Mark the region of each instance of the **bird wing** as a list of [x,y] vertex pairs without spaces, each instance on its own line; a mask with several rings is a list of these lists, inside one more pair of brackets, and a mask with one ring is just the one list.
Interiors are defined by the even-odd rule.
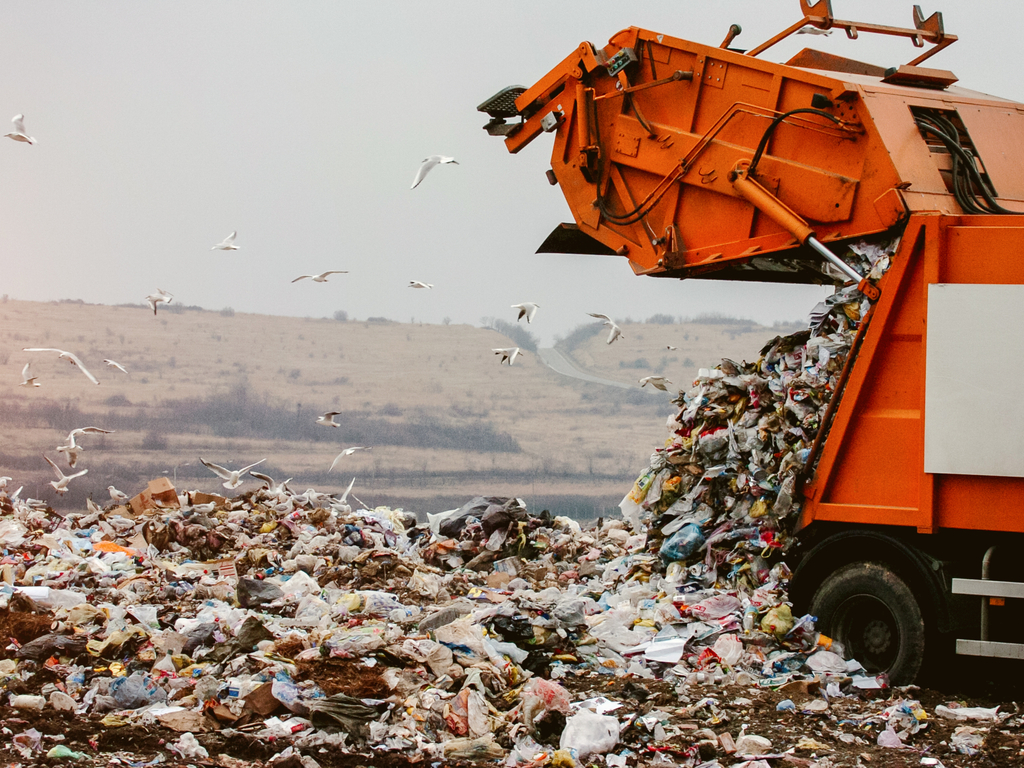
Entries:
[[268,459],[264,458],[239,470],[238,473],[240,475],[245,473],[245,472],[267,460]]
[[59,349],[53,348],[23,348],[23,351],[32,352],[55,352],[63,354],[65,352]]
[[47,462],[54,470],[59,480],[63,480],[65,477],[57,465],[48,457],[44,455],[43,457]]
[[345,491],[342,495],[339,500],[342,503],[346,503],[347,498],[353,487],[356,478],[354,476],[352,480]]
[[109,434],[114,431],[93,427],[87,427],[85,428],[79,428],[72,431],[69,435],[69,440],[73,435],[84,434]]
[[208,462],[201,457],[200,458],[200,462],[218,476],[226,480],[231,480],[233,472],[219,465]]
[[337,464],[340,459],[347,455],[347,450],[338,454],[333,461],[328,471],[331,472]]
[[613,323],[609,323],[610,327],[610,331],[609,336],[607,340],[607,344],[610,344],[622,335],[619,327]]
[[271,486],[275,484],[271,477],[263,473],[255,472],[250,471],[249,474],[254,477],[265,482]]
[[612,323],[611,318],[606,315],[597,313],[586,313],[590,316],[604,321],[607,323]]
[[319,277],[321,278],[325,278],[330,275],[335,274],[346,274],[349,272],[346,270],[331,270],[320,274]]
[[520,353],[520,348],[516,347],[511,352],[509,364],[511,366],[516,358]]
[[440,156],[433,155],[425,159],[418,170],[411,188],[412,189],[416,188],[423,180],[432,168],[440,162]]
[[341,412],[327,412],[325,413],[324,413],[322,418],[327,419],[329,419],[333,417],[333,416],[340,415]]
[[129,372],[123,366],[115,361],[108,359],[104,359],[103,362],[109,366],[114,367],[123,372],[127,374]]
[[25,130],[24,123],[24,115],[18,114],[11,120],[14,126],[15,132],[20,134],[27,135]]
[[88,469],[84,469],[79,472],[65,477],[69,481],[72,479],[85,475],[88,471]]
[[26,363],[24,367],[22,372],[22,376],[24,381],[30,381],[29,375],[30,367],[30,363]]
[[301,275],[290,282],[297,282],[303,279],[309,278],[313,278],[315,276],[311,275]]
[[169,293],[162,289],[157,288],[158,292],[162,297],[166,297],[163,299],[169,303],[173,296],[173,295]]
[[224,240],[222,244],[233,244],[238,232],[234,231],[228,235]]
[[72,363],[76,365],[89,380],[94,384],[99,385],[99,381],[85,367],[77,356],[69,352],[64,352],[62,356],[66,356]]

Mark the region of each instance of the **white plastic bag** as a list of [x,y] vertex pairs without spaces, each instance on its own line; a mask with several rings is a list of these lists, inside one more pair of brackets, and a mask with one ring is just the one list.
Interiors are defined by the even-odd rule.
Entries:
[[579,761],[583,761],[593,754],[605,754],[613,749],[618,741],[620,728],[618,720],[610,715],[599,715],[587,709],[583,709],[568,719],[560,739],[560,748],[573,751]]

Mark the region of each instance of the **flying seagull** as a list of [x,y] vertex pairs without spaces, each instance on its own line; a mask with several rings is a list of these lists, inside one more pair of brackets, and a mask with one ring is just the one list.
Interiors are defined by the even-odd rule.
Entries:
[[328,472],[332,471],[341,458],[351,455],[357,451],[362,450],[372,450],[372,447],[366,447],[355,446],[344,449],[336,456],[329,469]]
[[638,380],[641,385],[641,388],[645,386],[649,383],[654,387],[662,391],[668,391],[667,386],[672,384],[667,378],[660,376],[648,376]]
[[68,360],[71,364],[77,366],[88,379],[97,386],[100,382],[86,369],[79,358],[72,353],[58,349],[52,348],[24,348],[23,351],[32,352],[57,352],[60,358]]
[[609,345],[622,336],[621,330],[607,315],[596,313],[586,313],[590,316],[604,321],[604,325],[610,328],[610,332],[606,343]]
[[42,385],[36,381],[37,377],[33,376],[30,376],[30,364],[26,363],[23,369],[22,374],[23,381],[19,385],[24,386],[39,387]]
[[271,477],[265,474],[253,471],[250,471],[249,474],[265,483],[265,489],[269,495],[280,497],[284,495],[288,491],[287,484],[292,478],[286,480],[278,483]]
[[71,468],[75,467],[79,455],[85,448],[76,442],[76,437],[86,434],[109,434],[113,431],[92,427],[73,429],[67,436],[64,445],[59,446],[55,449],[60,453],[64,453]]
[[520,310],[518,315],[517,322],[525,316],[528,323],[532,323],[532,320],[536,314],[539,307],[538,304],[530,302],[523,302],[523,303],[512,305],[512,308]]
[[413,183],[411,189],[416,188],[424,179],[429,172],[438,164],[458,164],[456,160],[452,157],[437,155],[432,155],[424,159],[420,167],[417,172]]
[[14,127],[13,132],[5,134],[5,136],[14,140],[31,144],[35,144],[36,140],[34,137],[27,135],[24,125],[24,115],[18,113],[12,120]]
[[126,374],[128,374],[128,371],[122,365],[115,361],[110,359],[104,359],[102,362],[109,366],[117,369],[121,371]]
[[331,270],[315,275],[301,275],[290,282],[297,282],[303,279],[310,278],[315,282],[326,283],[329,275],[336,274],[346,274],[348,270]]
[[124,493],[112,485],[109,485],[107,489],[112,500],[118,503],[123,503],[129,500],[129,497]]
[[424,288],[429,289],[434,287],[433,284],[423,282],[414,280],[409,282],[409,287],[416,288]]
[[510,366],[514,363],[514,361],[521,351],[519,347],[513,348],[492,348],[492,352],[502,356],[500,363],[503,363],[507,360]]
[[239,250],[239,247],[234,244],[237,232],[233,231],[221,242],[212,247],[211,250]]
[[173,299],[173,295],[170,294],[162,289],[157,288],[157,292],[146,297],[146,300],[156,316],[157,312],[157,308],[159,304],[170,304]]
[[206,461],[200,456],[200,462],[219,477],[225,480],[223,487],[230,489],[236,488],[242,484],[241,475],[245,474],[247,471],[263,462],[266,458],[245,467],[239,470],[230,470],[224,467]]
[[316,423],[332,427],[339,427],[340,425],[334,421],[334,416],[339,415],[341,412],[327,412],[316,419]]
[[666,345],[666,349],[671,350],[678,350],[678,347],[671,345]]
[[49,482],[60,496],[67,492],[67,487],[71,480],[85,474],[89,471],[86,469],[72,475],[65,476],[57,465],[50,459],[44,455],[44,458],[54,470],[57,476],[58,480]]

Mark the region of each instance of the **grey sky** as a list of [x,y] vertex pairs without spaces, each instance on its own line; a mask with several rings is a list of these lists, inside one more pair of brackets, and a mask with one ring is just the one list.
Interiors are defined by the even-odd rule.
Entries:
[[[719,311],[767,322],[803,318],[821,289],[657,280],[633,276],[624,259],[533,254],[554,224],[572,219],[560,193],[544,179],[552,140],[544,136],[516,157],[483,131],[476,105],[507,84],[531,85],[585,39],[602,46],[612,34],[631,24],[715,46],[733,21],[745,28],[736,45],[749,48],[799,18],[798,0],[607,2],[603,0],[504,3],[484,2],[246,2],[112,3],[9,3],[0,7],[0,71],[4,71],[0,121],[21,112],[38,145],[0,142],[0,292],[25,300],[76,299],[99,303],[140,302],[158,286],[172,292],[180,303],[263,313],[322,317],[344,308],[351,316],[477,323],[484,315],[516,319],[510,304],[535,300],[542,308],[532,329],[547,341],[588,320],[586,311],[639,319],[658,313],[690,315]],[[945,27],[961,40],[930,63],[956,72],[962,86],[1022,101],[1020,11],[1015,3],[945,1]],[[767,54],[782,61],[805,45],[888,66],[907,62],[917,53],[908,41],[864,35],[855,43],[840,34],[794,37]],[[912,2],[834,1],[836,16],[910,27]],[[434,153],[454,155],[461,165],[437,167],[417,190],[408,189],[422,158]],[[291,278],[330,269],[349,269],[325,285]],[[210,251],[210,247],[237,229],[238,252]],[[436,284],[430,292],[405,287],[413,278]]]

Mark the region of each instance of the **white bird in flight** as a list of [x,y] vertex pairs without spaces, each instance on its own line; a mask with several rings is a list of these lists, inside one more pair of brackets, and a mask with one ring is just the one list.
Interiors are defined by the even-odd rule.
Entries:
[[338,454],[333,461],[328,471],[329,472],[333,470],[341,458],[351,455],[357,451],[362,450],[372,450],[372,447],[366,447],[354,446],[345,449]]
[[55,449],[60,453],[64,453],[68,461],[70,467],[74,468],[80,454],[85,448],[76,442],[76,437],[86,434],[109,434],[113,431],[92,427],[73,429],[67,436],[64,445],[59,446]]
[[339,427],[340,425],[334,421],[334,416],[339,415],[341,412],[327,412],[316,419],[316,423],[332,427]]
[[512,308],[520,310],[517,318],[517,322],[525,316],[528,323],[532,323],[532,320],[536,314],[539,307],[538,304],[530,302],[523,302],[523,303],[512,305]]
[[57,476],[58,480],[49,482],[59,495],[63,495],[67,491],[67,487],[72,479],[82,476],[89,471],[86,469],[72,475],[65,476],[58,466],[50,459],[44,455],[44,458],[54,470]]
[[107,489],[112,500],[116,502],[121,503],[128,501],[129,497],[124,493],[112,485],[109,485]]
[[506,359],[511,367],[514,361],[521,351],[519,347],[513,348],[491,348],[493,353],[503,356],[499,364],[506,362]]
[[104,359],[102,362],[109,366],[117,369],[121,371],[126,374],[128,374],[128,371],[122,365],[115,361],[110,359]]
[[37,377],[28,375],[30,374],[30,363],[26,363],[23,369],[22,374],[23,381],[18,385],[23,386],[39,387],[42,385],[36,381]]
[[413,183],[411,189],[416,188],[424,179],[429,172],[438,164],[459,164],[453,157],[437,155],[432,155],[424,159],[420,167],[417,172]]
[[259,472],[250,471],[250,475],[262,481],[266,484],[265,489],[268,495],[281,498],[285,496],[287,491],[287,484],[292,478],[286,480],[278,483],[270,476]]
[[429,283],[414,280],[409,282],[409,287],[416,288],[422,288],[429,289],[434,287],[434,285]]
[[170,294],[162,289],[157,288],[157,293],[151,294],[146,297],[146,300],[153,311],[155,316],[157,313],[157,308],[159,304],[170,304],[173,299],[173,295]]
[[667,386],[673,384],[667,378],[660,376],[648,376],[638,380],[642,388],[649,383],[654,387],[662,391],[668,391]]
[[225,480],[223,487],[230,489],[236,488],[242,484],[241,476],[254,467],[267,460],[266,458],[238,470],[230,470],[219,465],[208,462],[200,456],[200,462],[218,476]]
[[36,139],[26,133],[24,125],[24,115],[18,113],[12,120],[14,127],[14,131],[10,133],[5,134],[5,136],[14,140],[31,144],[36,144]]
[[336,274],[347,274],[348,270],[331,270],[315,275],[301,275],[290,282],[297,282],[303,279],[309,278],[318,283],[326,283],[329,275]]
[[607,315],[596,313],[586,313],[590,316],[604,321],[604,325],[610,328],[610,332],[606,342],[609,345],[622,336],[621,330]]
[[678,350],[678,347],[671,345],[666,345],[666,349],[671,350]]
[[58,349],[52,348],[24,348],[23,351],[30,352],[57,352],[60,358],[68,360],[71,364],[77,366],[88,379],[97,386],[100,382],[86,369],[79,358],[72,353]]
[[221,242],[212,247],[211,250],[239,250],[239,247],[234,244],[235,239],[237,235],[237,231],[233,231]]

